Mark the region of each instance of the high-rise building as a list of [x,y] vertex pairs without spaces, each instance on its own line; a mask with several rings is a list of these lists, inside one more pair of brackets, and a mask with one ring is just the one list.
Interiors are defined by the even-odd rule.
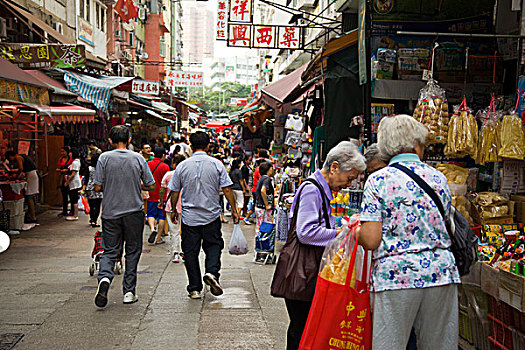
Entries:
[[202,65],[205,58],[213,57],[214,53],[215,29],[215,22],[213,12],[207,8],[205,3],[201,2],[184,2],[184,15],[182,18],[183,36],[183,46],[182,51],[183,61],[185,65],[189,65],[190,69],[193,65],[198,64]]

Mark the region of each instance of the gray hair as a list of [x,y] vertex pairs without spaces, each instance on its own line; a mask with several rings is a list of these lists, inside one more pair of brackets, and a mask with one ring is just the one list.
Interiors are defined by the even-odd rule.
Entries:
[[364,156],[360,152],[357,146],[352,143],[348,141],[342,141],[330,150],[324,163],[323,168],[325,170],[329,170],[333,162],[338,162],[340,167],[341,171],[348,171],[354,169],[358,170],[359,172],[363,172],[366,168],[366,162]]
[[384,155],[380,151],[377,143],[374,143],[368,147],[364,153],[364,156],[366,160],[367,164],[374,160],[378,160],[387,163],[389,162],[389,158]]
[[401,114],[393,117],[387,117],[382,119],[379,125],[378,132],[378,146],[381,153],[387,157],[391,158],[401,153],[414,150],[415,144],[424,145],[426,142],[428,134],[428,129],[421,123],[411,116]]

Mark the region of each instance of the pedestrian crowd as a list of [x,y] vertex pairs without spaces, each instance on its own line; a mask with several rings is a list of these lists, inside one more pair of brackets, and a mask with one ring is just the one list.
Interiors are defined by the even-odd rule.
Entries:
[[[428,130],[410,116],[401,115],[381,120],[378,131],[378,143],[368,148],[364,155],[353,142],[342,141],[328,152],[322,167],[305,180],[297,190],[291,209],[288,240],[281,254],[272,285],[272,295],[283,297],[290,321],[286,338],[287,349],[298,349],[314,296],[317,277],[325,246],[342,232],[336,228],[330,204],[334,194],[347,187],[366,170],[366,179],[360,217],[359,245],[373,253],[370,286],[373,320],[372,335],[373,349],[456,349],[458,340],[457,285],[460,281],[444,220],[435,204],[399,166],[405,167],[423,179],[439,196],[447,213],[451,206],[451,195],[444,175],[422,161]],[[79,220],[79,195],[85,195],[90,207],[90,225],[98,228],[101,215],[103,244],[95,303],[99,308],[107,305],[109,287],[114,277],[113,268],[123,250],[126,264],[123,286],[123,303],[136,303],[137,267],[142,250],[144,225],[148,226],[151,232],[147,240],[150,245],[169,243],[173,263],[184,262],[188,279],[187,292],[190,299],[201,299],[204,285],[208,285],[214,296],[224,293],[220,282],[221,258],[224,243],[221,227],[226,222],[225,199],[234,224],[255,225],[256,233],[263,222],[272,222],[275,208],[275,169],[268,151],[259,147],[254,153],[245,151],[238,138],[199,131],[166,144],[158,141],[142,144],[138,152],[130,150],[131,132],[124,126],[114,126],[108,137],[113,150],[102,152],[94,141],[89,143],[86,173],[82,181],[80,174],[82,165],[78,148],[63,147],[56,171],[60,177],[59,185],[63,200],[61,215],[68,221]],[[36,167],[28,157],[8,151],[6,158],[27,174],[28,183]],[[28,220],[36,220],[34,202],[29,201]],[[204,273],[200,270],[199,255],[202,248],[205,254]],[[28,198],[39,190],[32,184],[28,184]],[[292,271],[280,267],[293,260],[296,268]],[[286,250],[292,244],[302,246],[301,250]]]

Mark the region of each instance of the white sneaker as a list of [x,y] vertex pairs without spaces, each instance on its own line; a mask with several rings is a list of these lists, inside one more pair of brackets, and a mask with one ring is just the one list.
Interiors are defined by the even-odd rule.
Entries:
[[201,293],[197,291],[193,291],[189,293],[188,292],[188,296],[192,299],[201,299]]
[[132,293],[134,292],[128,292],[124,295],[123,302],[125,304],[129,304],[134,303],[138,301],[138,296],[134,294]]
[[249,218],[246,218],[243,220],[246,225],[251,225],[252,224],[249,220]]
[[77,217],[69,216],[68,216],[64,219],[67,221],[75,221],[79,220],[78,215]]
[[174,253],[172,261],[172,263],[180,263],[181,259],[180,255],[178,254],[180,253]]

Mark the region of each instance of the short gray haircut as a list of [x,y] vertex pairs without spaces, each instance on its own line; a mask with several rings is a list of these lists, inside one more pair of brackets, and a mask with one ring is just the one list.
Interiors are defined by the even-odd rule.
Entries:
[[383,118],[380,123],[378,129],[378,146],[381,153],[387,157],[391,158],[403,152],[409,152],[413,150],[416,144],[423,145],[425,144],[428,136],[428,129],[421,123],[414,118],[403,114],[392,117]]
[[330,150],[324,163],[323,168],[325,170],[329,170],[333,162],[338,162],[340,167],[340,171],[348,171],[354,169],[358,170],[359,172],[363,172],[366,168],[366,161],[364,157],[360,152],[357,146],[352,143],[348,141],[342,141]]
[[368,147],[364,153],[364,156],[366,160],[367,164],[374,160],[378,160],[387,163],[389,162],[389,158],[384,155],[380,151],[377,143],[374,143]]

